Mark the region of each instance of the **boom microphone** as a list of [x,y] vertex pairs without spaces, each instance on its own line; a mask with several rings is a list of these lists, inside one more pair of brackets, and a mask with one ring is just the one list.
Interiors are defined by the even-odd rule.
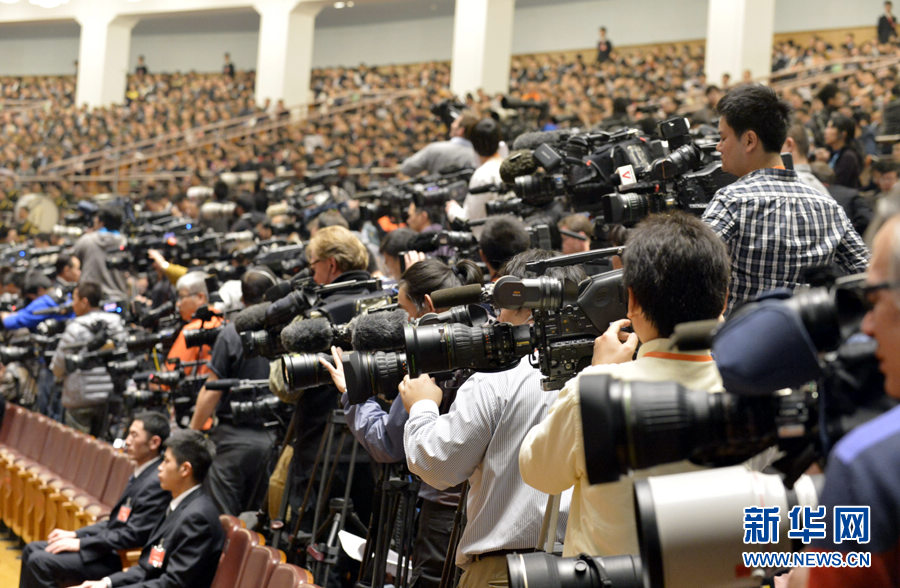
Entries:
[[514,184],[516,177],[534,174],[538,170],[539,164],[534,157],[532,151],[525,149],[521,149],[510,154],[500,165],[499,173],[502,181],[506,184]]
[[513,146],[513,150],[524,150],[522,149],[532,150],[543,144],[550,143],[559,143],[565,141],[571,136],[579,132],[579,129],[559,129],[557,130],[538,132],[529,132],[519,135],[515,140]]
[[351,341],[354,351],[371,351],[401,349],[405,347],[405,327],[408,322],[408,315],[403,309],[393,310],[394,311],[376,312],[356,317]]
[[470,285],[443,289],[432,292],[431,296],[433,305],[437,308],[446,308],[469,304],[476,304],[491,301],[490,294],[486,296],[483,293],[482,286],[478,284],[472,284]]
[[235,328],[238,333],[249,331],[256,331],[264,328],[266,312],[271,304],[271,302],[262,302],[248,307],[241,311],[235,316],[233,321]]
[[332,345],[343,346],[349,341],[349,329],[345,327],[334,327],[327,318],[295,319],[281,330],[281,343],[285,350],[290,352],[305,353],[326,352]]

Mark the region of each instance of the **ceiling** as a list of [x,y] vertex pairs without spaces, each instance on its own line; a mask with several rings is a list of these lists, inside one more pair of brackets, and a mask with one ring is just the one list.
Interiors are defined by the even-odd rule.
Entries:
[[[359,3],[351,8],[337,9],[331,6],[324,8],[317,17],[316,27],[339,27],[427,18],[453,16],[456,0],[384,0],[376,3]],[[251,7],[244,9],[213,10],[143,16],[133,30],[133,34],[138,35],[228,32],[244,32],[257,31],[259,27],[259,16]],[[0,38],[38,38],[77,37],[81,29],[73,20],[18,23],[0,23]],[[515,0],[517,8],[554,5],[577,2],[586,0]]]

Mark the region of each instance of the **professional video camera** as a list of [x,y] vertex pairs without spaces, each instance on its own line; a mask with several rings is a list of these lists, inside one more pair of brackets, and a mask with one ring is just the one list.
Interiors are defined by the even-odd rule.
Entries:
[[206,383],[207,389],[227,392],[231,415],[232,423],[239,426],[259,426],[267,428],[278,427],[286,428],[286,424],[292,414],[293,406],[282,402],[269,391],[269,380],[254,380],[224,379]]
[[215,342],[217,337],[224,327],[221,326],[212,328],[187,329],[183,331],[186,347],[191,348],[191,347],[212,346]]
[[[559,196],[566,196],[576,212],[602,213],[606,223],[635,224],[649,213],[678,209],[700,214],[718,189],[734,181],[736,177],[721,171],[721,163],[715,150],[717,139],[711,136],[692,138],[687,120],[683,118],[673,118],[659,124],[660,135],[668,142],[647,140],[637,129],[624,129],[613,133],[603,132],[572,134],[548,133],[548,142],[539,144],[531,155],[515,153],[515,157],[526,160],[510,167],[515,169],[514,192],[526,205],[543,206]],[[541,140],[529,137],[530,141]]]
[[433,105],[430,110],[432,114],[438,118],[449,128],[455,120],[461,116],[462,112],[466,108],[465,104],[459,103],[448,99]]
[[[849,339],[864,313],[860,292],[864,276],[840,277],[832,286],[799,291],[790,297],[788,291],[776,291],[744,306],[725,323],[705,321],[678,326],[673,337],[681,349],[712,347],[726,392],[718,394],[690,390],[671,382],[621,382],[604,375],[582,376],[580,383],[582,418],[595,433],[585,439],[589,455],[604,456],[586,466],[590,483],[612,482],[630,470],[686,459],[700,465],[717,466],[737,464],[775,444],[787,454],[775,466],[786,474],[786,484],[791,485],[817,456],[826,455],[833,443],[864,414],[854,414],[863,403],[871,400],[852,387],[853,378],[846,378],[848,364],[856,371],[860,365],[874,361],[874,342]],[[664,425],[653,417],[662,411],[669,415]]]
[[414,203],[419,208],[443,209],[445,203],[451,200],[462,202],[468,193],[468,183],[474,170],[470,167],[403,181],[393,181],[377,189],[357,194],[356,198],[363,201],[360,207],[360,215],[365,220],[373,220],[385,216],[405,221],[410,204]]

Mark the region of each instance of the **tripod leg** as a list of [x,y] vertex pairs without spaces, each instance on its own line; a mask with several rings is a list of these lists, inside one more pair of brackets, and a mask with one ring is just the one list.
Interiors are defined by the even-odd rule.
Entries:
[[457,575],[455,563],[455,557],[460,536],[466,504],[466,500],[469,487],[467,482],[461,493],[457,508],[449,543],[440,586],[442,588],[451,588],[457,585],[456,577]]

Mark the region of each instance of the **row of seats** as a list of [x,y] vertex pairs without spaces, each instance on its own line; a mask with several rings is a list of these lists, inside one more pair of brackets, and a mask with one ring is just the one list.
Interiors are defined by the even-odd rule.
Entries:
[[[124,489],[134,467],[126,455],[117,452],[108,444],[17,405],[7,404],[0,430],[0,519],[17,535],[27,542],[46,538],[54,527],[72,531],[106,517]],[[290,588],[314,586],[312,574],[303,568],[288,564],[282,551],[266,546],[263,537],[246,529],[236,516],[222,515],[221,520],[227,537],[213,584],[213,588]],[[122,555],[125,568],[137,561],[140,549]]]
[[107,515],[127,484],[133,465],[126,455],[117,452],[108,444],[65,426],[45,416],[12,404],[7,404],[0,433],[0,519],[26,542],[45,538],[53,528],[73,530],[92,523]]
[[262,536],[244,528],[243,522],[231,515],[220,515],[226,536],[226,543],[211,588],[291,588],[315,586],[312,574],[306,569],[286,563],[285,552],[266,545]]

